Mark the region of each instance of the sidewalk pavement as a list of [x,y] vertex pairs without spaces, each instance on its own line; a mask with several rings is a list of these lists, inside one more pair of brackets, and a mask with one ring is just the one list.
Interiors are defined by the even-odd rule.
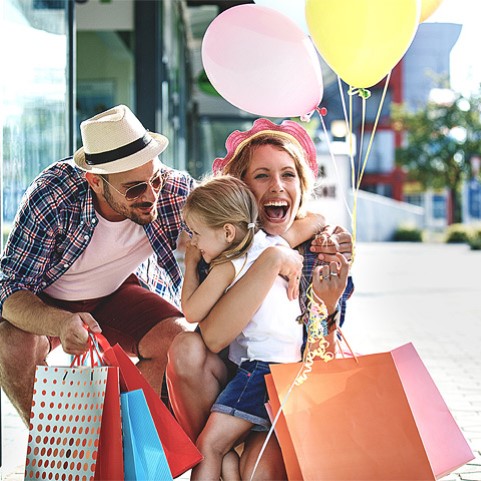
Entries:
[[[348,306],[348,320],[343,331],[354,350],[363,353],[387,351],[412,341],[474,453],[475,459],[442,479],[442,481],[481,481],[481,300],[481,252],[471,251],[464,245],[393,243],[358,244],[353,269],[356,290]],[[25,455],[27,432],[2,396],[3,406],[3,480],[14,481],[23,479],[23,462]],[[179,479],[189,480],[187,473]]]

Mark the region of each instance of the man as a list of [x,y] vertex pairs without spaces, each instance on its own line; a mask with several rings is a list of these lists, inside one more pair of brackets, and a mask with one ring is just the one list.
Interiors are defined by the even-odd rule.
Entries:
[[158,158],[168,145],[167,137],[147,131],[127,107],[120,105],[83,122],[81,128],[83,146],[71,158],[52,164],[39,175],[25,193],[1,260],[0,299],[0,384],[27,424],[31,406],[35,366],[46,363],[47,353],[60,344],[67,354],[81,354],[87,347],[87,328],[94,332],[102,331],[111,343],[119,342],[127,352],[139,358],[138,366],[152,386],[160,393],[167,358],[166,354],[172,340],[183,328],[181,313],[177,307],[182,275],[173,253],[181,230],[181,208],[194,183],[190,175],[165,167]]

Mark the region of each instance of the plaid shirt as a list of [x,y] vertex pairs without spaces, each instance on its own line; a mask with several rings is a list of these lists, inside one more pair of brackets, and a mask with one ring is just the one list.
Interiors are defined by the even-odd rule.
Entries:
[[[299,297],[304,324],[307,325],[307,319],[308,315],[307,308],[307,298],[306,293],[308,288],[312,281],[312,272],[315,267],[321,263],[317,258],[317,254],[310,251],[311,239],[296,248],[300,254],[304,256],[303,272],[300,284],[300,292]],[[340,314],[340,325],[342,326],[345,321],[347,305],[347,301],[354,291],[354,284],[351,276],[348,277],[347,285],[339,301],[338,307]]]
[[[98,222],[94,208],[92,193],[82,171],[77,169],[70,158],[53,164],[44,170],[31,184],[24,195],[0,262],[0,313],[6,300],[14,291],[23,290],[39,293],[62,276],[86,249]],[[143,227],[155,253],[135,272],[144,284],[175,305],[180,306],[181,271],[174,255],[179,234],[184,227],[181,218],[181,210],[187,196],[194,186],[194,180],[186,173],[168,169],[170,174],[161,192],[158,202],[158,218]]]

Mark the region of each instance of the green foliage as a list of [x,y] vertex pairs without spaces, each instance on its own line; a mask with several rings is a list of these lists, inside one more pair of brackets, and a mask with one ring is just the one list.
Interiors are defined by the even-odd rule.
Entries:
[[467,243],[469,238],[470,232],[470,228],[465,225],[457,223],[458,224],[453,224],[449,226],[446,232],[446,243]]
[[422,235],[422,231],[416,227],[408,226],[399,226],[396,230],[393,235],[393,241],[404,242],[422,242],[423,240]]
[[454,221],[460,221],[459,195],[462,182],[470,173],[470,157],[481,154],[481,89],[475,94],[467,97],[452,91],[452,100],[442,103],[428,102],[427,105],[415,112],[411,112],[404,105],[392,104],[391,117],[392,123],[395,129],[406,133],[406,145],[396,150],[396,164],[408,170],[408,178],[420,182],[423,187],[440,188],[447,187],[451,192],[454,214]]
[[481,250],[481,226],[480,228],[474,229],[472,231],[469,235],[468,240],[468,245],[470,246],[471,250]]

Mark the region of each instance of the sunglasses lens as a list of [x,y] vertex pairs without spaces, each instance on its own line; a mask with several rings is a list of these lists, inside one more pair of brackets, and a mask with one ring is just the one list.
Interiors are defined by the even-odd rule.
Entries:
[[160,175],[151,180],[151,183],[152,188],[156,190],[161,188],[163,184],[163,179]]
[[126,199],[131,200],[135,199],[141,196],[147,189],[147,183],[140,183],[126,190],[125,195]]

